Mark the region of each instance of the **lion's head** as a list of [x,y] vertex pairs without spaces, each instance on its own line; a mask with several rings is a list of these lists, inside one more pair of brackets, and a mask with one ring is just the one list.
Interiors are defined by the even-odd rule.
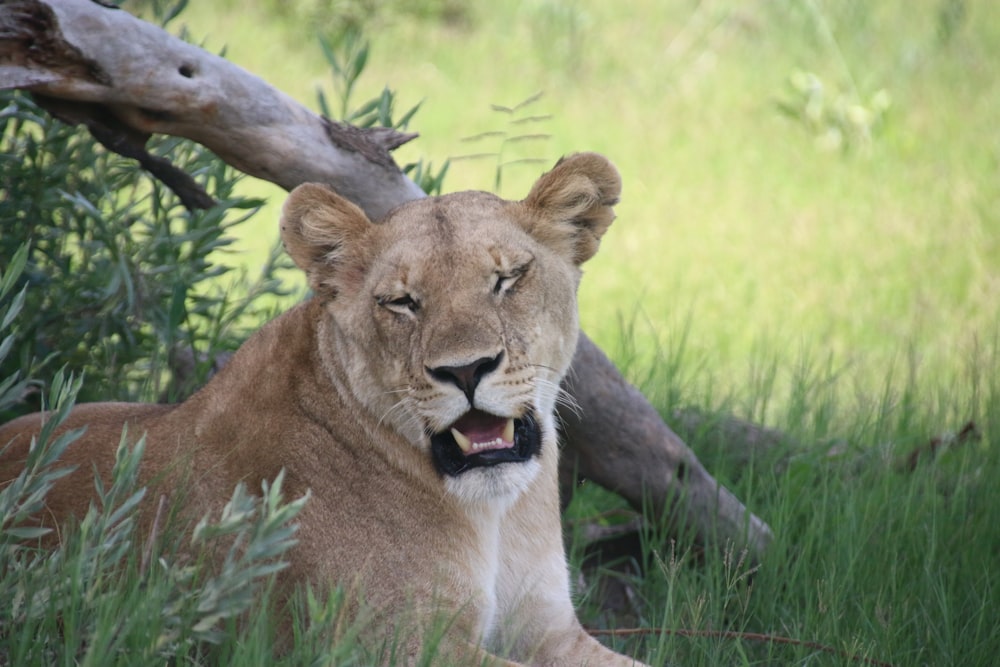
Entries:
[[579,154],[564,159],[538,181],[524,200],[513,202],[482,192],[465,192],[419,200],[397,208],[378,224],[370,222],[360,209],[321,185],[307,184],[296,189],[284,205],[281,237],[291,257],[306,273],[315,296],[325,301],[328,320],[320,326],[321,343],[347,370],[336,378],[376,419],[391,426],[431,458],[450,491],[469,501],[515,496],[538,473],[540,453],[555,442],[554,408],[578,338],[576,295],[580,265],[594,254],[613,217],[621,186],[616,168],[598,154]]

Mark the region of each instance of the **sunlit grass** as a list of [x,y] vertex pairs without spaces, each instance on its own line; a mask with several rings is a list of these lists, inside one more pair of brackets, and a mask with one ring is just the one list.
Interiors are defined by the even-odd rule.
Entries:
[[[683,540],[673,542],[655,520],[643,536],[643,576],[627,580],[638,599],[634,611],[640,618],[629,625],[645,629],[647,636],[612,639],[621,649],[647,655],[652,664],[707,665],[845,665],[851,656],[893,665],[989,665],[998,649],[998,574],[994,566],[998,512],[991,488],[1000,466],[997,448],[1000,350],[994,340],[969,356],[970,363],[950,376],[928,376],[902,359],[879,392],[863,393],[847,374],[804,354],[792,365],[759,357],[753,359],[759,381],[741,395],[745,406],[782,404],[773,418],[786,432],[788,442],[748,458],[707,430],[684,434],[714,475],[769,521],[777,537],[759,568],[733,550],[693,554]],[[612,507],[626,508],[616,496],[589,486],[577,492],[570,514],[572,524],[605,515]],[[705,385],[697,389],[687,382],[673,401],[728,408],[731,404]],[[583,622],[603,627],[609,616],[599,610],[600,596],[583,596]],[[787,374],[794,400],[779,401],[770,374]],[[690,362],[683,349],[673,349],[666,358],[677,360],[684,376]],[[958,429],[971,420],[977,435],[956,439]],[[670,377],[648,378],[654,387],[670,384]],[[973,394],[957,395],[954,386],[975,387]],[[582,548],[570,541],[574,562],[579,562]]]

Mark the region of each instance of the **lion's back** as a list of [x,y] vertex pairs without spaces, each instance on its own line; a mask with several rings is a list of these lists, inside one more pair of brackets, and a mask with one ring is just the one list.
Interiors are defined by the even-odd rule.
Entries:
[[[151,404],[119,403],[86,403],[75,406],[66,419],[54,432],[55,437],[75,429],[83,429],[82,434],[70,444],[57,462],[56,467],[72,467],[73,472],[60,480],[45,499],[49,514],[62,518],[67,514],[80,516],[92,500],[94,471],[98,471],[104,480],[109,478],[125,424],[129,426],[128,442],[133,445],[142,435],[148,423],[171,410],[174,406]],[[52,418],[52,412],[39,412],[25,415],[0,426],[0,488],[7,486],[23,471],[27,463],[32,442],[38,438],[46,420]]]

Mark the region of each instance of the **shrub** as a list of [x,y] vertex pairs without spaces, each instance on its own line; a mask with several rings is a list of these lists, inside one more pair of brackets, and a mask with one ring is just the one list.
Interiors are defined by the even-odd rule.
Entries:
[[[238,324],[261,303],[260,296],[284,294],[274,274],[279,263],[276,249],[260,277],[237,290],[219,281],[235,270],[220,263],[233,227],[248,218],[260,203],[234,194],[240,175],[198,144],[173,138],[153,138],[150,152],[168,158],[192,176],[220,202],[208,210],[187,211],[176,195],[131,161],[105,150],[84,131],[53,120],[22,93],[0,93],[0,185],[5,195],[0,201],[0,215],[5,227],[0,243],[0,270],[7,270],[18,246],[29,243],[22,285],[29,285],[21,315],[12,331],[11,352],[0,367],[0,377],[11,376],[16,369],[30,369],[32,376],[46,378],[63,366],[88,379],[80,392],[80,400],[153,398],[161,393],[165,356],[180,345],[210,357],[215,350],[235,348],[246,334]],[[0,421],[39,408],[39,395],[27,390],[19,404],[0,414]]]

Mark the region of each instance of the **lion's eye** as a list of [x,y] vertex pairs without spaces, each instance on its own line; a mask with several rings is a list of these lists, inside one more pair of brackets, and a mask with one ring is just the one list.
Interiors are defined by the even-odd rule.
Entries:
[[499,273],[495,274],[495,281],[493,287],[493,291],[494,295],[502,295],[512,290],[518,281],[524,275],[528,266],[524,266],[504,273]]
[[405,294],[400,296],[382,296],[377,299],[378,305],[392,311],[399,313],[415,313],[419,308],[419,302],[409,294]]

